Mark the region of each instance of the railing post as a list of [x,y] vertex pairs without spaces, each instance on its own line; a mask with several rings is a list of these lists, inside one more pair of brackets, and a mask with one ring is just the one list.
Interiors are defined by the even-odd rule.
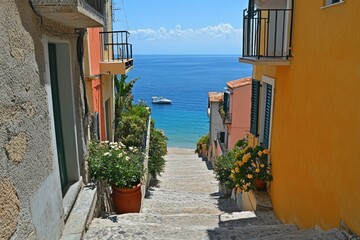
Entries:
[[128,61],[129,59],[129,50],[128,39],[129,34],[130,35],[127,31],[126,36],[126,55]]
[[256,54],[258,57],[258,59],[260,59],[261,37],[261,26],[262,14],[261,16],[262,11],[258,9],[256,14],[258,15],[257,24],[257,50]]

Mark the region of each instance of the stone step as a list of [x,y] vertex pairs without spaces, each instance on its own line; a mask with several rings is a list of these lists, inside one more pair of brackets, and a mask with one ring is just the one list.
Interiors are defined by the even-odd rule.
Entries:
[[297,231],[297,225],[267,225],[266,226],[262,225],[255,226],[235,227],[224,227],[216,228],[213,230],[208,231],[209,239],[214,240],[231,240],[236,239],[243,240],[247,240],[251,238],[258,239],[262,237],[275,235],[292,233]]
[[185,226],[179,225],[175,227],[155,223],[137,224],[132,223],[127,225],[122,222],[114,223],[110,221],[102,225],[98,225],[94,224],[84,237],[84,239],[98,239],[98,237],[102,235],[102,239],[192,239],[217,239],[221,240],[232,239],[248,239],[255,236],[257,237],[261,237],[294,232],[298,230],[295,225],[277,225],[233,227],[225,227],[197,226]]
[[[113,215],[119,223],[133,224],[146,223],[153,223],[165,225],[176,226],[208,226],[219,227],[217,226],[226,227],[246,226],[253,225],[279,225],[280,223],[276,218],[272,212],[257,212],[244,211],[240,212],[236,212],[217,214],[175,214],[163,215],[147,213],[137,213],[117,215]],[[100,224],[109,221],[108,219],[94,219],[93,224]]]
[[64,229],[62,233],[61,240],[69,239],[76,240],[81,240],[83,233],[90,223],[93,216],[92,215],[94,211],[97,198],[96,189],[89,186],[85,186],[80,192],[77,199],[75,204],[73,207],[65,225]]
[[[214,228],[219,226],[219,215],[215,214],[206,214],[202,215],[198,214],[183,214],[161,215],[145,213],[132,213],[134,214],[129,214],[115,215],[111,216],[111,220],[116,218],[117,223],[123,225],[129,225],[150,224],[148,225],[160,224],[167,227],[190,226],[201,226],[212,227]],[[92,225],[95,226],[107,225],[110,223],[110,219],[100,219],[98,218],[93,220]]]
[[281,223],[276,217],[272,211],[257,211],[253,212],[249,211],[240,211],[242,212],[238,212],[224,213],[220,215],[219,216],[219,226],[231,226],[240,227],[250,225],[281,225]]
[[299,230],[295,232],[290,233],[286,233],[270,236],[259,238],[253,238],[250,240],[336,240],[347,240],[348,238],[347,233],[343,232],[338,229],[334,229],[326,231],[320,231],[312,229],[302,229],[304,230]]

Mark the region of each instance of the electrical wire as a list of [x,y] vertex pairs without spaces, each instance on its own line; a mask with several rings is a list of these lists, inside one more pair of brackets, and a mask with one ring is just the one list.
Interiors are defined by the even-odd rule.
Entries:
[[127,16],[124,3],[124,0],[122,0],[122,5],[124,13],[126,24],[127,29],[125,30],[129,30],[129,28]]

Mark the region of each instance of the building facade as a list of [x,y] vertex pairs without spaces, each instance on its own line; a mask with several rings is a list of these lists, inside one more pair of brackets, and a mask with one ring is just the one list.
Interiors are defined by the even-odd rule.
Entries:
[[229,99],[225,107],[225,117],[224,121],[226,125],[228,134],[227,147],[228,149],[232,149],[235,145],[238,140],[244,139],[249,132],[250,124],[251,95],[252,82],[250,77],[227,82],[227,92],[225,92],[225,99]]
[[224,92],[208,92],[208,115],[210,120],[209,125],[209,140],[208,155],[208,159],[213,163],[219,155],[226,151],[226,141],[225,143],[227,133],[226,132],[226,128],[222,118],[219,111],[223,106],[223,102]]
[[7,0],[0,8],[0,27],[3,33],[0,42],[1,48],[0,72],[2,86],[0,92],[0,239],[60,239],[69,212],[83,184],[83,180],[87,174],[84,164],[87,153],[88,105],[87,106],[83,69],[83,37],[87,27],[103,27],[106,8],[106,1],[85,0],[75,1],[32,0],[28,1]]
[[251,120],[249,144],[254,145],[260,144],[269,149],[273,180],[268,190],[270,194],[275,213],[282,222],[294,223],[303,228],[318,226],[324,229],[336,227],[345,227],[360,235],[360,191],[355,190],[353,183],[358,181],[358,173],[360,169],[360,162],[355,151],[360,144],[360,109],[358,105],[360,98],[358,93],[360,88],[359,53],[360,34],[358,30],[360,2],[348,0],[295,0],[269,1],[249,1],[249,9],[244,12],[244,24],[243,55],[239,60],[253,65],[253,77]]
[[[112,1],[108,1],[104,28],[88,28],[87,33],[84,38],[84,53],[86,60],[84,66],[87,93],[87,98],[89,103],[89,107],[92,118],[92,126],[90,130],[90,137],[105,141],[114,141],[115,121],[115,88],[114,79],[115,75],[127,74],[133,67],[132,44],[129,43],[129,39],[130,33],[126,31],[113,31],[112,26]],[[117,77],[120,81],[120,76]]]

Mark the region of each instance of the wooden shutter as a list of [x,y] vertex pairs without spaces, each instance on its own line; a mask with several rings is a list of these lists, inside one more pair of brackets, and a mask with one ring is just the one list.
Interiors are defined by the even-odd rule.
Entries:
[[229,94],[230,93],[226,92],[225,91],[224,96],[223,109],[226,114],[228,111]]
[[258,117],[259,101],[260,83],[260,81],[252,79],[252,87],[251,106],[251,113],[250,132],[255,136],[259,135],[258,134]]
[[264,137],[262,146],[265,148],[268,148],[269,144],[270,132],[271,111],[271,107],[272,91],[272,85],[268,84],[265,85],[267,85],[266,90],[266,97],[265,110],[264,129]]

